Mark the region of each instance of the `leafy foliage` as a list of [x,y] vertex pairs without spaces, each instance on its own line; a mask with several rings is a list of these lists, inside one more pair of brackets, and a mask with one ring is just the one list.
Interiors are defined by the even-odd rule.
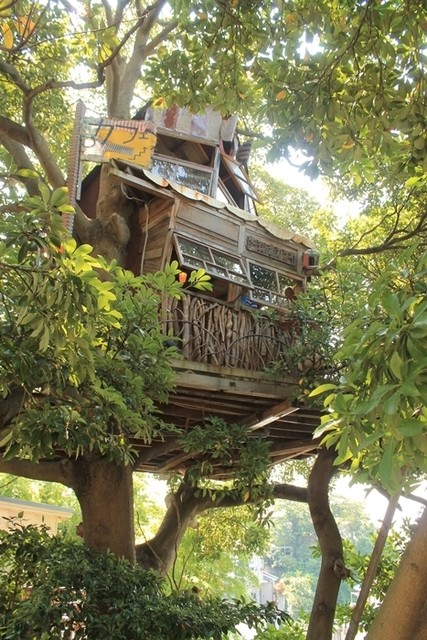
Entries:
[[97,554],[80,545],[49,537],[45,530],[31,527],[18,527],[11,532],[0,532],[0,572],[1,576],[0,599],[0,632],[3,639],[31,637],[58,639],[72,631],[76,639],[89,637],[93,639],[109,637],[126,640],[180,640],[208,638],[219,640],[240,622],[245,622],[251,627],[258,628],[269,622],[286,620],[286,616],[273,606],[259,607],[252,603],[214,598],[203,599],[193,592],[165,594],[162,580],[154,572],[145,572],[123,560],[119,560],[111,554]]
[[181,285],[177,280],[178,269],[173,264],[164,272],[138,277],[91,255],[91,246],[77,246],[74,240],[66,237],[59,214],[66,205],[66,192],[62,189],[52,192],[40,182],[40,195],[29,198],[21,216],[7,216],[2,220],[0,245],[2,325],[0,332],[1,355],[0,364],[0,381],[2,396],[6,401],[11,393],[19,392],[22,397],[19,413],[1,430],[1,446],[6,446],[5,457],[26,456],[35,461],[53,456],[57,448],[73,456],[95,449],[112,459],[127,461],[132,454],[129,438],[131,434],[149,441],[155,431],[164,427],[156,412],[155,403],[165,399],[173,381],[168,360],[177,349],[166,345],[158,320],[158,309],[162,296],[180,296]]
[[[214,501],[216,497],[216,489],[220,487],[222,496],[235,493],[242,496],[244,501],[255,501],[266,498],[266,482],[269,476],[269,444],[264,440],[250,435],[244,426],[236,424],[228,424],[223,419],[216,417],[211,417],[206,420],[204,425],[195,427],[186,433],[181,439],[184,451],[196,453],[203,452],[203,456],[197,459],[187,473],[187,480],[204,495],[209,494]],[[224,490],[222,486],[215,485],[209,478],[216,475],[220,477],[228,472],[233,471],[233,479],[231,485]]]
[[259,215],[275,223],[313,240],[316,233],[315,223],[313,225],[313,218],[320,208],[320,202],[313,198],[304,190],[289,185],[271,175],[271,171],[264,168],[259,164],[251,163],[250,176],[262,201],[257,207]]
[[[374,581],[371,591],[371,596],[364,609],[361,621],[361,629],[368,631],[370,625],[374,619],[376,614],[393,578],[401,557],[410,538],[412,533],[410,524],[404,522],[402,528],[392,531],[387,540]],[[357,594],[357,587],[362,581],[370,560],[370,554],[361,553],[353,544],[347,541],[345,550],[346,564],[351,573],[350,582]],[[352,610],[352,603],[338,604],[337,613],[337,622],[345,624],[350,619]]]
[[[283,1],[227,2],[225,6],[212,1],[202,5],[175,0],[171,5],[182,31],[178,32],[177,39],[160,48],[150,62],[149,79],[158,94],[170,102],[189,103],[195,110],[215,95],[219,105],[229,112],[257,113],[259,124],[264,117],[272,127],[275,157],[289,154],[291,148],[300,149],[306,154],[305,171],[314,178],[321,172],[333,176],[338,169],[343,176],[348,172],[356,185],[391,182],[403,173],[410,177],[425,163],[424,115],[425,77],[425,54],[422,47],[425,19],[421,1],[413,2],[410,14],[401,2],[360,2],[339,4],[325,0],[312,5],[303,0]],[[384,160],[389,163],[389,172],[384,172]]]
[[324,434],[324,442],[329,446],[337,446],[337,465],[350,460],[354,471],[361,466],[365,473],[393,491],[397,491],[404,481],[426,471],[426,409],[425,378],[427,370],[425,343],[427,319],[426,284],[426,253],[420,254],[416,245],[391,262],[374,284],[365,308],[345,330],[343,344],[336,358],[346,363],[346,372],[338,386],[331,384],[319,386],[312,395],[329,392],[324,405],[329,409],[317,434]]

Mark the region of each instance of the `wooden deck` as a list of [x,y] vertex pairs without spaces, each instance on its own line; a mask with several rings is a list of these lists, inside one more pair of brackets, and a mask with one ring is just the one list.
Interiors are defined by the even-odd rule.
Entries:
[[[229,423],[239,423],[247,426],[249,432],[267,439],[270,443],[270,457],[272,465],[292,459],[312,455],[317,449],[318,441],[313,440],[313,432],[319,424],[319,412],[291,404],[296,381],[285,377],[274,379],[265,373],[196,362],[190,362],[183,359],[172,362],[176,376],[176,387],[167,404],[159,407],[165,420],[184,430],[200,425],[210,416],[219,416]],[[139,470],[156,473],[167,474],[184,470],[194,456],[182,452],[177,435],[171,434],[162,441],[158,440],[146,445],[139,441],[134,444],[140,455]],[[216,477],[224,479],[223,470],[218,470]]]

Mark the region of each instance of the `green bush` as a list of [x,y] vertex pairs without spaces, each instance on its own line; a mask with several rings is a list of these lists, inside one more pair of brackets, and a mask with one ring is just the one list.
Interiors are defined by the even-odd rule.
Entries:
[[144,571],[125,560],[119,560],[112,554],[101,554],[90,551],[80,544],[49,536],[44,528],[15,526],[11,532],[0,532],[0,637],[4,640],[57,640],[74,639],[107,640],[182,640],[204,638],[219,640],[242,621],[252,628],[263,628],[268,623],[284,621],[288,617],[271,605],[264,607],[238,600],[228,600],[216,598],[201,598],[198,593],[190,591],[166,593],[166,585],[156,573]]

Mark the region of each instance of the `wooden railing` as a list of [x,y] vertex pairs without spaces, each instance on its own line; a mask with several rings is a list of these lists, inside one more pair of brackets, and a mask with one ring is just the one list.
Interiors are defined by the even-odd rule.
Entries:
[[274,363],[288,363],[288,351],[298,340],[298,330],[294,323],[285,317],[274,319],[268,314],[243,308],[236,308],[230,304],[210,299],[199,294],[185,294],[181,300],[169,299],[162,306],[161,319],[165,334],[170,334],[186,360],[231,367],[243,368],[255,371],[263,371]]

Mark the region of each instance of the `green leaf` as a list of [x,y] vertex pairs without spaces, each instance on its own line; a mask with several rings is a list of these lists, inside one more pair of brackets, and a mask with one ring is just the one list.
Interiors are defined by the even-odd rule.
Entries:
[[16,171],[16,175],[27,178],[31,178],[36,179],[40,177],[38,173],[34,170],[29,169],[25,168],[21,168]]
[[389,361],[389,365],[392,372],[396,378],[401,382],[403,378],[402,373],[402,364],[403,366],[402,360],[398,352],[394,351]]
[[421,180],[422,176],[414,176],[405,181],[405,187],[409,188],[413,187],[416,184]]
[[6,435],[0,436],[0,447],[4,447],[12,438],[13,433],[12,429],[9,429],[6,433]]
[[44,203],[47,204],[49,203],[51,195],[51,192],[49,188],[44,182],[40,181],[39,180],[38,187],[40,192]]
[[59,187],[61,188],[55,189],[51,195],[51,199],[50,201],[52,206],[57,208],[68,203],[68,189],[65,187]]
[[400,390],[396,390],[384,403],[384,412],[389,415],[393,415],[397,413],[401,399],[401,394]]
[[312,391],[311,392],[308,397],[314,397],[322,394],[328,391],[335,390],[337,387],[337,385],[332,383],[326,383],[317,387]]
[[402,435],[404,437],[411,437],[423,433],[423,431],[427,429],[427,425],[426,422],[413,418],[409,418],[401,421],[399,425],[398,430]]
[[397,319],[401,318],[401,306],[398,299],[397,295],[387,290],[382,296],[381,301],[386,311],[393,317]]

